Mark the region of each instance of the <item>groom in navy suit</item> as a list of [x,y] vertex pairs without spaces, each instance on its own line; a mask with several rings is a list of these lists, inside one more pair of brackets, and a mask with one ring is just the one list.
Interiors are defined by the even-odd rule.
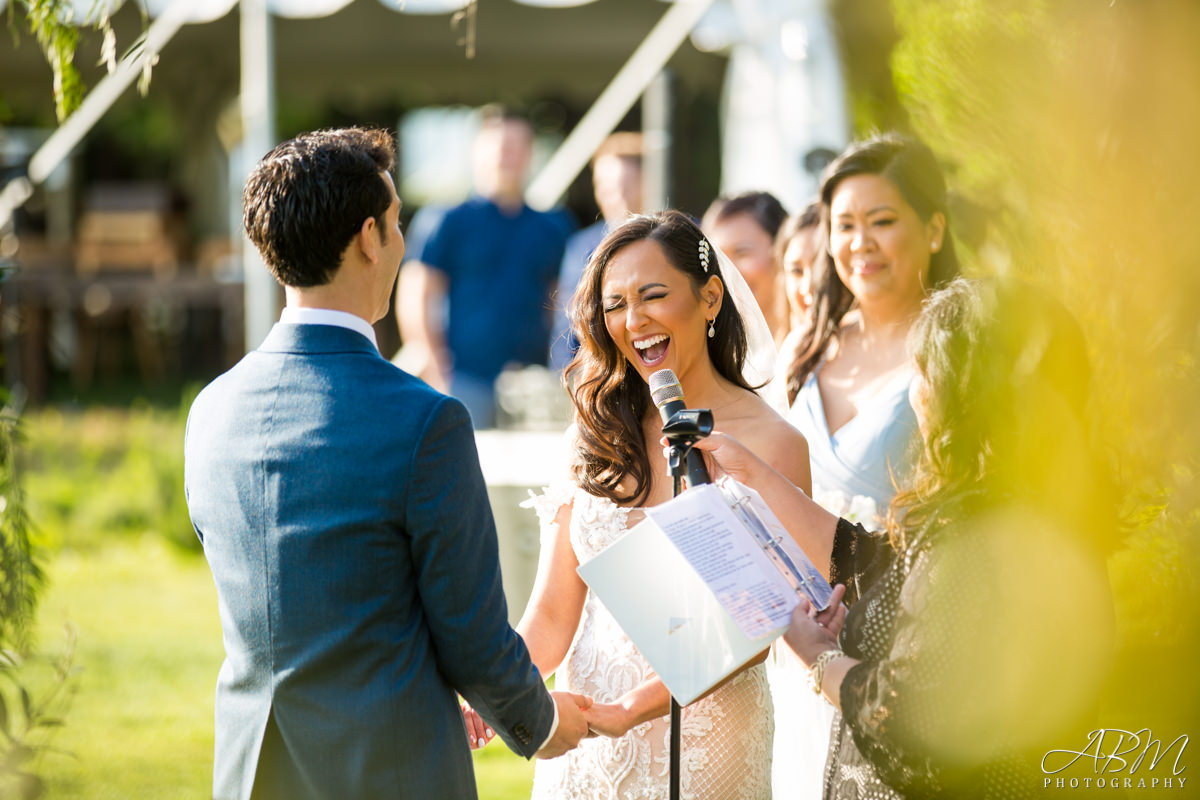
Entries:
[[398,223],[400,205],[391,176],[393,140],[381,131],[346,129],[306,134],[276,147],[255,168],[244,191],[244,228],[285,290],[287,308],[262,345],[201,392],[190,411],[185,447],[188,508],[215,578],[226,656],[217,683],[213,797],[282,799],[475,798],[476,792],[467,734],[456,695],[461,693],[513,750],[525,756],[553,757],[575,746],[587,730],[588,697],[547,691],[521,640],[509,626],[499,571],[496,534],[465,407],[391,365],[377,350],[371,323],[384,317],[405,245]]

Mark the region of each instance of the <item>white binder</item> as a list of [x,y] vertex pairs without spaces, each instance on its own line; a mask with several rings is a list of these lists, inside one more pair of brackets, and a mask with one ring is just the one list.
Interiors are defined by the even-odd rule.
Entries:
[[755,491],[726,478],[720,484],[697,486],[669,502],[647,511],[647,518],[614,543],[578,568],[579,575],[609,610],[681,706],[692,703],[767,648],[788,626],[788,618],[802,593],[820,608],[828,603],[830,588]]

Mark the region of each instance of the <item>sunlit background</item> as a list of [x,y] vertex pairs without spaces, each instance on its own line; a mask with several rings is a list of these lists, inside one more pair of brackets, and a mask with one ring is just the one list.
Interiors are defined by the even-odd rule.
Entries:
[[[1107,562],[1116,629],[1116,665],[1101,680],[1099,727],[1150,730],[1168,743],[1200,720],[1197,610],[1200,606],[1200,464],[1200,146],[1200,5],[1190,2],[1111,0],[716,0],[608,128],[660,132],[662,198],[698,216],[720,191],[768,188],[796,212],[814,190],[824,151],[875,130],[902,129],[925,139],[945,165],[954,195],[954,230],[970,274],[1016,276],[1045,288],[1078,316],[1091,357],[1091,428],[1112,487],[1094,501],[1116,508],[1118,524],[1094,532],[1096,543],[1118,540]],[[21,769],[45,779],[48,797],[198,797],[209,791],[213,687],[222,653],[212,583],[189,524],[182,496],[182,423],[194,391],[256,343],[242,309],[276,298],[249,290],[235,208],[248,126],[239,98],[239,6],[213,2],[161,49],[145,95],[127,89],[0,227],[5,382],[24,434],[4,462],[3,533],[10,556],[27,510],[37,557],[46,574],[23,665],[3,668],[4,725],[33,748]],[[405,218],[426,203],[456,201],[470,188],[465,156],[478,106],[499,99],[530,111],[544,166],[672,3],[648,0],[432,2],[364,0],[303,4],[273,1],[273,137],[327,125],[374,124],[397,130]],[[27,171],[30,159],[57,128],[54,81],[19,0],[6,11],[13,34],[0,41],[0,191]],[[537,549],[533,516],[515,509],[522,480],[495,480],[491,489],[505,549],[505,578],[515,616],[525,601]],[[492,744],[477,758],[481,797],[525,798],[532,768]],[[104,34],[84,26],[75,58],[86,91],[102,81]],[[561,178],[561,201],[582,224],[597,218],[587,170]],[[111,16],[119,57],[166,4],[152,3],[147,18],[128,2]],[[1055,685],[1070,686],[1050,641],[1035,657]],[[1032,599],[1065,573],[1039,566],[1024,577]],[[120,213],[136,249],[117,251],[104,237]],[[400,344],[393,320],[378,328],[385,355]],[[1046,460],[1055,464],[1062,439],[1046,437]],[[34,699],[29,714],[19,710],[22,685]]]

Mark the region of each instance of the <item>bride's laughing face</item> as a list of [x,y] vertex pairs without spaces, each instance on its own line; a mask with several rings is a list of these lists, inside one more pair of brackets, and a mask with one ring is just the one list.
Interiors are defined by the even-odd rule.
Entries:
[[658,243],[651,240],[642,240],[630,244],[613,255],[608,264],[602,281],[601,294],[607,331],[621,353],[637,369],[644,381],[657,370],[672,369],[681,380],[699,364],[708,362],[707,337],[708,320],[714,318],[719,311],[722,295],[720,280],[713,275],[698,292],[687,275],[671,263]]

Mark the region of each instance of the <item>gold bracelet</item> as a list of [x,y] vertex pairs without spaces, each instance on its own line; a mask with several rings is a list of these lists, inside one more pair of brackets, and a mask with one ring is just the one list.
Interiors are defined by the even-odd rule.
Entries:
[[811,667],[809,677],[811,686],[815,694],[822,695],[822,684],[825,671],[829,664],[836,659],[845,656],[845,653],[839,649],[834,648],[822,652],[817,658]]

